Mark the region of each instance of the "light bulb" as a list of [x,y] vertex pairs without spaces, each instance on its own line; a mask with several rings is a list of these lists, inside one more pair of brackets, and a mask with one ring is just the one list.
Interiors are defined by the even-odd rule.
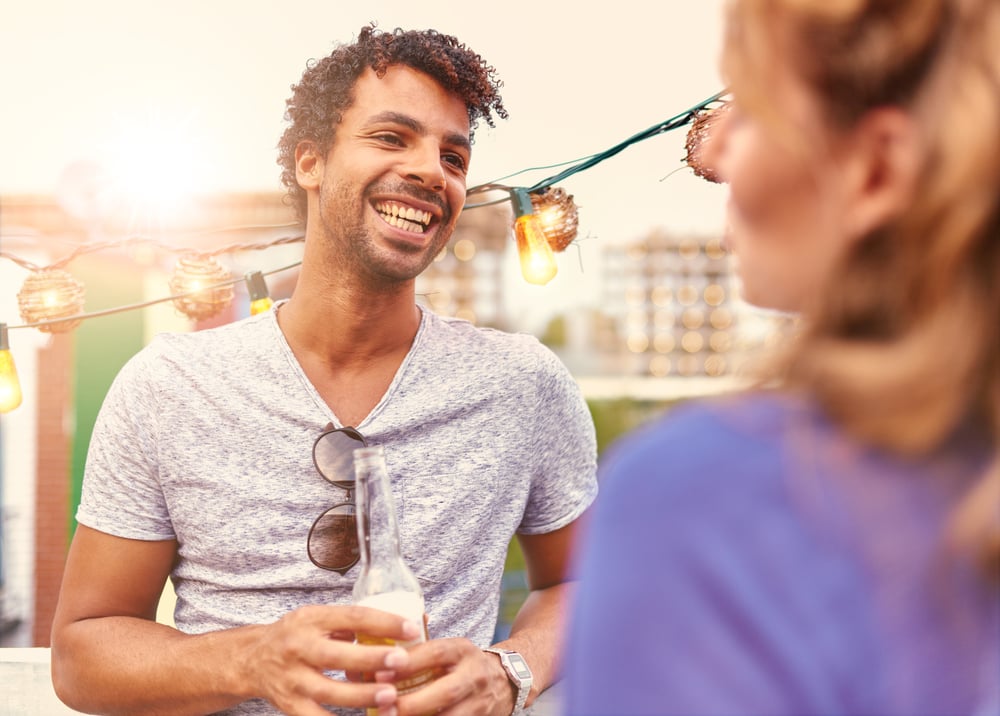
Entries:
[[173,301],[176,308],[182,313],[195,320],[204,320],[217,314],[228,306],[233,299],[234,291],[232,285],[228,280],[230,273],[211,256],[191,253],[179,259],[169,283],[171,292],[178,295]]
[[687,134],[685,145],[686,155],[684,161],[694,172],[698,176],[712,183],[724,183],[716,168],[705,161],[706,150],[713,139],[713,133],[716,129],[716,124],[727,115],[730,109],[729,101],[725,101],[713,107],[706,107],[694,113],[692,122]]
[[540,193],[531,193],[530,197],[533,207],[540,217],[543,228],[547,241],[554,252],[563,251],[576,238],[578,229],[578,211],[572,196],[566,193],[563,189],[555,187],[548,187]]
[[58,321],[37,327],[41,332],[61,333],[74,329],[81,320],[58,320],[72,317],[82,313],[85,291],[83,285],[64,269],[45,268],[30,273],[17,295],[21,316],[25,322],[31,324]]
[[22,394],[12,354],[9,348],[6,324],[0,322],[0,413],[7,413],[17,408],[22,403]]
[[262,273],[259,271],[252,271],[245,274],[245,279],[250,299],[250,311],[251,315],[255,315],[268,311],[273,305],[273,300],[270,298],[267,286]]
[[529,283],[543,285],[549,282],[556,274],[558,269],[553,252],[545,234],[540,218],[534,211],[528,192],[523,189],[515,189],[512,193],[515,215],[514,231],[523,278]]

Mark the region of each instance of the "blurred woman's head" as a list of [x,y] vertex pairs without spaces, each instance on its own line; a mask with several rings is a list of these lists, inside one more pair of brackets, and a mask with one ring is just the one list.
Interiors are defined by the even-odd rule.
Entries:
[[787,366],[788,380],[819,395],[832,413],[865,437],[908,452],[929,449],[971,412],[986,420],[994,435],[1000,433],[1000,343],[996,326],[1000,323],[1000,50],[1000,4],[994,0],[731,0],[721,67],[734,99],[712,142],[715,168],[730,185],[730,241],[748,301],[804,314],[806,327]]
[[937,448],[962,425],[982,427],[994,447],[995,462],[956,511],[951,537],[1000,577],[1000,528],[995,507],[1000,503],[1000,284],[1000,3],[996,0],[730,0],[722,67],[734,98],[710,145],[716,171],[730,184],[729,239],[748,301],[802,314],[804,327],[777,368],[787,387],[813,395],[836,422],[861,439],[904,454],[919,455]]

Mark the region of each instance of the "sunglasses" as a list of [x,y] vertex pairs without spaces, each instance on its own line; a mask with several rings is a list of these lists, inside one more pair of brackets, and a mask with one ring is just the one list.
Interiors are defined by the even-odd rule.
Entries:
[[317,517],[309,531],[307,549],[310,560],[317,566],[343,575],[359,561],[360,553],[358,541],[354,492],[355,478],[353,449],[368,446],[362,434],[352,427],[335,428],[329,423],[314,443],[312,453],[314,465],[319,473],[327,482],[346,491],[345,501],[335,504]]

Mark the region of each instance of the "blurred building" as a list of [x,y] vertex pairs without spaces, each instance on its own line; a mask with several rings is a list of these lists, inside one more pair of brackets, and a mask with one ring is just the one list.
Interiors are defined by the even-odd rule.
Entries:
[[745,372],[751,360],[795,327],[791,317],[755,308],[741,301],[730,255],[723,249],[721,237],[674,234],[658,228],[641,240],[619,245],[609,245],[604,249],[601,315],[595,326],[594,343],[602,358],[602,373],[659,378],[737,379]]
[[739,313],[734,296],[731,263],[718,237],[678,236],[658,229],[641,241],[605,247],[603,265],[604,275],[602,304],[608,319],[596,337],[598,349],[609,356],[613,372],[635,375],[694,377],[698,376],[719,377],[732,373],[738,364],[736,350]]
[[505,306],[503,273],[505,252],[513,245],[511,222],[512,214],[510,206],[504,203],[465,211],[460,217],[453,236],[431,265],[417,280],[416,289],[419,301],[437,313],[464,319],[479,325],[504,329],[508,328]]

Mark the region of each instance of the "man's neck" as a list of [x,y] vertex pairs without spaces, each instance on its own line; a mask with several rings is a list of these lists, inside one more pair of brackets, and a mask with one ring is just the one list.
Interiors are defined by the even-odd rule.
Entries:
[[395,293],[374,295],[370,292],[353,292],[344,290],[314,291],[307,286],[298,285],[291,298],[278,311],[278,323],[294,353],[308,353],[330,367],[363,366],[382,357],[408,351],[420,325],[421,315],[416,302],[412,285]]

